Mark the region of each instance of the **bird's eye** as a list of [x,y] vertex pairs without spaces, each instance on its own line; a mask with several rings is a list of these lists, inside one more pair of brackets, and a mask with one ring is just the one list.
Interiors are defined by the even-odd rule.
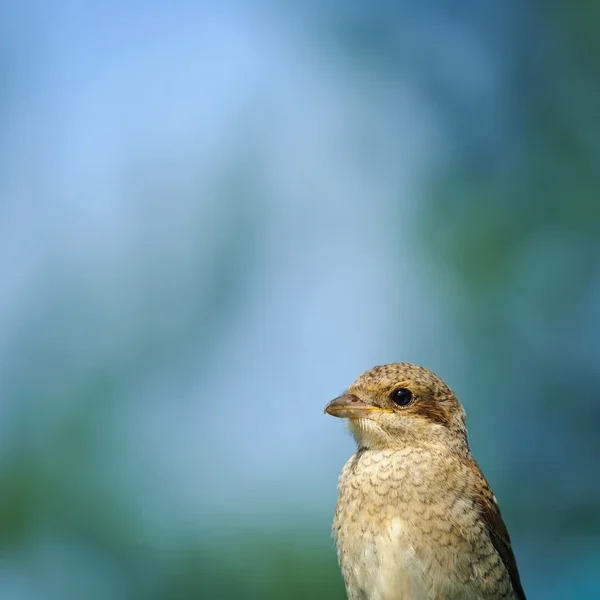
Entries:
[[407,406],[411,402],[413,397],[412,393],[409,389],[403,388],[393,391],[391,398],[394,403],[399,406]]

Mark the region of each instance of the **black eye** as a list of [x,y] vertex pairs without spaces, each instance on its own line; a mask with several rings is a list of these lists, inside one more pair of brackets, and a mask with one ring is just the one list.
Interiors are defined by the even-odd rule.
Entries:
[[408,389],[404,388],[400,388],[392,393],[391,400],[397,405],[401,406],[405,406],[409,404],[412,400],[412,392]]

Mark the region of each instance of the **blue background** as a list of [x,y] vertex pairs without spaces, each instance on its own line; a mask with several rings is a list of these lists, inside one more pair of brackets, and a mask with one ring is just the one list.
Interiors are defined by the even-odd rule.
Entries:
[[338,473],[354,446],[341,422],[322,415],[322,408],[374,364],[410,360],[434,370],[456,391],[467,411],[472,448],[499,498],[529,598],[600,598],[600,435],[600,201],[600,4],[552,2],[353,2],[55,2],[3,2],[0,19],[0,597],[20,600],[345,598],[330,532]]

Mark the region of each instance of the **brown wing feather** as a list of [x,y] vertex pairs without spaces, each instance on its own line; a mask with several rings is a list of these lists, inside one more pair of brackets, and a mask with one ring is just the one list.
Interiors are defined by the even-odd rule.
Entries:
[[478,465],[473,461],[469,466],[477,475],[477,490],[479,493],[475,495],[474,501],[480,512],[481,517],[489,532],[491,540],[496,550],[502,559],[505,566],[509,574],[514,591],[519,600],[527,600],[522,586],[508,531],[502,517],[495,497],[489,485],[485,479]]

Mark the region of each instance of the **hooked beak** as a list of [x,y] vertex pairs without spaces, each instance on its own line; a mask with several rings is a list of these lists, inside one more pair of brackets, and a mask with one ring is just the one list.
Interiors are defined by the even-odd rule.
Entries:
[[327,404],[324,410],[325,413],[341,418],[356,419],[362,418],[373,412],[394,412],[391,410],[367,404],[355,395],[346,393],[336,398]]

